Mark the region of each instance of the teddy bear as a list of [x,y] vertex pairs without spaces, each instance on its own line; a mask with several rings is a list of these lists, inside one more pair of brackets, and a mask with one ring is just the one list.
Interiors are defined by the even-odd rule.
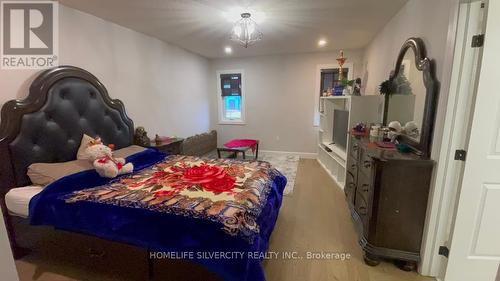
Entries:
[[109,178],[113,178],[119,175],[128,173],[132,172],[134,168],[132,163],[124,163],[126,162],[124,158],[114,158],[112,154],[112,145],[107,146],[103,144],[101,140],[98,138],[89,143],[84,153],[88,156],[89,160],[93,162],[93,165],[97,172],[100,176]]

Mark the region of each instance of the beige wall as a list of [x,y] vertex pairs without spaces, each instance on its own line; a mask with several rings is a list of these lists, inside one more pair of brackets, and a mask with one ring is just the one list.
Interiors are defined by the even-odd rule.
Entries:
[[378,87],[380,83],[388,78],[390,73],[394,68],[395,62],[401,47],[405,40],[411,37],[419,37],[423,39],[427,49],[428,56],[436,61],[438,79],[441,75],[447,38],[450,4],[448,0],[410,0],[391,20],[376,36],[367,47],[365,53],[364,60],[366,67],[364,75],[367,79],[366,93],[371,94],[378,94]]
[[[318,94],[315,90],[316,84],[316,69],[319,64],[334,64],[339,52],[325,52],[323,53],[314,53],[287,55],[278,55],[242,58],[217,59],[212,61],[210,78],[211,82],[210,94],[212,127],[219,131],[219,144],[234,138],[258,138],[261,142],[261,148],[265,150],[317,153],[317,130],[313,125],[314,102]],[[244,69],[246,77],[246,125],[218,125],[216,70]],[[354,77],[360,77],[362,68],[362,51],[346,51],[345,55],[354,66]]]
[[[60,5],[59,18],[60,35],[59,33],[60,64],[74,65],[86,69],[98,77],[107,88],[111,97],[120,99],[124,102],[128,114],[134,121],[136,126],[144,125],[152,138],[156,134],[186,136],[208,130],[209,126],[208,78],[209,61],[202,57],[156,39],[67,7]],[[0,70],[0,106],[8,100],[16,98],[24,98],[27,94],[29,85],[39,71],[33,70]]]

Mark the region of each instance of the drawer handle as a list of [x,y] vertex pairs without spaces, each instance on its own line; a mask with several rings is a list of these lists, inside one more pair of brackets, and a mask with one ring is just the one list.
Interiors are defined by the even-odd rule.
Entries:
[[357,150],[358,149],[358,145],[353,145],[353,150]]
[[364,162],[364,167],[366,168],[370,168],[371,166],[371,161],[367,161],[369,160],[365,161]]
[[367,184],[363,184],[362,187],[363,187],[362,191],[365,192],[369,192],[369,185]]
[[351,167],[352,169],[356,168],[356,164],[352,164]]
[[367,211],[367,208],[363,206],[359,207],[358,209],[360,213],[360,215],[366,215]]
[[356,185],[352,182],[350,182],[349,185],[350,188],[352,188]]

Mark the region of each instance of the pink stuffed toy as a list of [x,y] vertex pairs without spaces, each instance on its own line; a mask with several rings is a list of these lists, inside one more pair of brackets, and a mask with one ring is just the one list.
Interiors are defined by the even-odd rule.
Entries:
[[88,156],[89,160],[93,162],[93,165],[97,172],[100,176],[109,178],[113,178],[119,175],[128,173],[132,172],[134,167],[132,163],[124,163],[126,162],[124,158],[114,158],[112,154],[112,145],[107,146],[103,144],[99,137],[89,143],[85,151],[85,154]]

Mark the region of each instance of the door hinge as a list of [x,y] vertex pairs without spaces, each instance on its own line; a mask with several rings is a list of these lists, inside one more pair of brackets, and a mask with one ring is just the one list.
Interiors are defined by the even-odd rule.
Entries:
[[483,47],[484,43],[485,35],[483,34],[477,34],[472,37],[472,41],[471,46],[474,48]]
[[439,249],[438,253],[440,253],[438,254],[447,258],[449,257],[449,248],[445,246],[440,246]]
[[455,153],[454,159],[457,160],[461,161],[465,161],[466,159],[467,152],[464,150],[456,150]]

